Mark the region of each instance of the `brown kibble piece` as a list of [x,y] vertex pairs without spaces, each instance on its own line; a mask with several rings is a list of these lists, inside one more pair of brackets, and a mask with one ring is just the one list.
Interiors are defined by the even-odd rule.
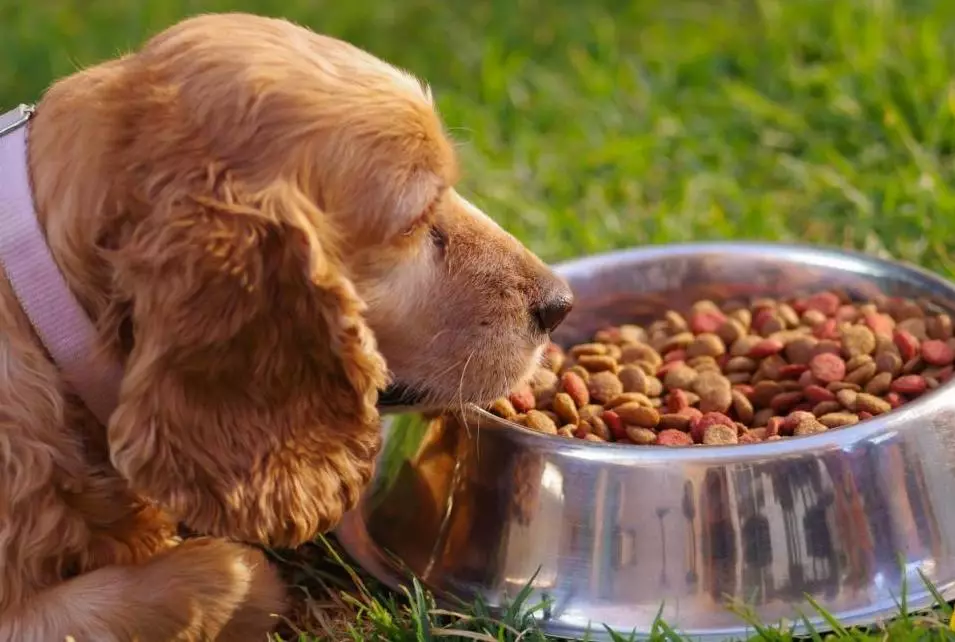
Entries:
[[861,364],[857,367],[846,374],[845,379],[846,382],[853,383],[862,386],[866,385],[877,372],[877,365],[870,360]]
[[623,392],[623,386],[618,377],[614,373],[607,371],[592,374],[588,383],[588,390],[591,398],[597,402],[602,404],[606,403]]
[[510,401],[506,398],[499,398],[492,403],[489,408],[489,411],[496,415],[505,419],[511,420],[518,414]]
[[889,373],[894,376],[900,372],[902,368],[903,362],[901,358],[898,354],[891,352],[882,352],[876,356],[875,361],[878,372],[882,372]]
[[814,355],[816,346],[819,341],[813,337],[808,336],[796,339],[786,344],[784,349],[786,357],[790,363],[797,364],[808,364]]
[[593,343],[578,344],[572,347],[568,352],[571,357],[576,358],[586,355],[599,355],[597,356],[607,355],[609,350],[608,346],[602,343],[598,343]]
[[561,392],[554,395],[553,405],[554,411],[563,423],[576,425],[580,418],[576,405],[570,395],[565,392]]
[[741,392],[737,390],[731,391],[732,401],[732,405],[736,415],[743,424],[751,424],[754,416],[754,409],[752,404],[748,398]]
[[849,425],[852,425],[859,422],[859,417],[855,414],[847,412],[830,412],[819,417],[819,422],[830,428],[836,428]]
[[607,371],[615,371],[617,364],[616,360],[612,357],[608,355],[582,355],[577,359],[577,363],[582,367],[592,373]]
[[708,445],[729,445],[738,443],[738,436],[736,428],[718,424],[714,424],[706,428],[703,433],[702,443]]
[[638,367],[629,365],[621,368],[617,374],[623,386],[624,392],[636,392],[644,394],[648,394],[648,376],[643,370]]
[[697,377],[693,386],[693,390],[700,398],[700,410],[705,413],[710,412],[726,413],[732,403],[731,384],[723,375],[715,372],[704,372]]
[[803,418],[796,422],[793,431],[793,436],[802,436],[814,434],[827,431],[828,427],[823,423],[810,414],[809,417]]
[[691,421],[690,417],[684,414],[676,413],[661,414],[658,422],[657,427],[663,429],[675,429],[685,431],[689,430],[690,422]]
[[854,408],[858,412],[868,412],[874,415],[878,415],[891,411],[891,404],[883,399],[866,393],[860,393],[856,396]]
[[869,328],[863,325],[847,325],[842,328],[841,333],[844,354],[850,358],[862,355],[867,355],[872,354],[876,347],[876,341],[875,336]]
[[627,426],[626,431],[627,438],[634,443],[638,445],[650,445],[656,443],[657,439],[657,434],[652,430],[645,428],[633,426]]
[[870,380],[864,387],[865,392],[877,396],[881,396],[889,391],[892,381],[892,374],[888,372],[880,372],[870,379]]
[[538,410],[529,410],[526,414],[524,425],[528,428],[537,432],[553,435],[557,433],[557,427],[555,423],[549,416]]
[[664,377],[663,382],[666,387],[671,389],[676,388],[685,389],[689,389],[697,379],[699,375],[696,370],[684,364],[677,364],[666,373]]
[[725,353],[726,349],[724,344],[720,337],[712,333],[698,334],[695,339],[686,349],[687,358],[692,358],[702,356],[716,357]]
[[616,407],[615,410],[625,424],[648,428],[653,428],[658,424],[660,416],[658,412],[654,408],[631,402]]
[[640,361],[646,362],[655,367],[662,363],[662,358],[659,353],[646,343],[633,343],[621,347],[620,363],[634,363]]

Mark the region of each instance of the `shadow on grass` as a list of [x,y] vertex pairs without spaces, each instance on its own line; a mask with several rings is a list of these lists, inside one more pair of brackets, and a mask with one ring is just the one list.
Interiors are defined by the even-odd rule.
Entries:
[[[292,552],[272,552],[273,559],[278,563],[291,587],[293,609],[274,638],[275,642],[363,641],[418,642],[438,641],[545,642],[558,639],[546,636],[540,628],[537,618],[550,604],[531,600],[531,581],[500,609],[492,609],[481,599],[470,602],[460,602],[452,608],[441,608],[431,593],[415,578],[399,592],[392,591],[349,564],[333,540],[321,537],[314,543]],[[820,632],[810,622],[809,614],[804,614],[800,622],[808,633],[794,635],[795,624],[769,626],[759,622],[753,611],[744,604],[734,603],[726,607],[754,632],[745,641],[786,642],[800,640],[819,642],[842,640],[908,642],[942,640],[955,640],[955,633],[950,625],[953,609],[928,579],[922,576],[922,580],[936,601],[930,609],[912,614],[908,613],[905,591],[898,601],[898,618],[865,628],[846,628],[810,598],[809,602],[827,624],[828,632]],[[681,642],[691,640],[658,615],[649,635],[623,634],[604,627],[602,638],[618,642],[638,640]]]

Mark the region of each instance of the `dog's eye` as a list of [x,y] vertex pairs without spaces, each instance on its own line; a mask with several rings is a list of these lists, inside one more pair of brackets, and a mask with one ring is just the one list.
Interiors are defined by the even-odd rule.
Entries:
[[432,242],[437,249],[443,252],[447,248],[448,238],[445,232],[435,225],[431,225],[429,228],[429,235]]

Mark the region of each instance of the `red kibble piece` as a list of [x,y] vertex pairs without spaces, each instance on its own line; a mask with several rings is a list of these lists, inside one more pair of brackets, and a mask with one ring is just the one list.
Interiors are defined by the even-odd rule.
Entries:
[[815,405],[810,402],[803,402],[798,404],[792,408],[790,412],[795,412],[799,411],[804,412],[811,412]]
[[686,358],[686,349],[675,349],[666,353],[663,358],[663,363],[671,363],[677,361],[683,362]]
[[693,440],[689,434],[676,429],[664,429],[657,435],[656,444],[663,446],[689,446],[693,444]]
[[694,334],[711,333],[716,333],[717,331],[726,320],[726,316],[721,312],[712,310],[698,313],[691,315],[689,322],[690,329]]
[[747,354],[748,357],[756,359],[764,358],[778,353],[783,350],[784,344],[778,340],[772,339],[764,339],[754,345]]
[[766,438],[779,435],[781,429],[785,421],[783,417],[777,416],[773,416],[768,420],[766,428]]
[[906,330],[900,329],[896,329],[893,334],[893,340],[901,355],[903,360],[907,362],[918,355],[919,347],[919,342],[917,338]]
[[754,314],[751,324],[753,328],[760,332],[761,332],[764,324],[774,318],[775,312],[772,308],[762,307]]
[[809,366],[806,364],[788,364],[779,368],[779,377],[782,379],[794,379],[800,377],[805,372],[809,370]]
[[955,369],[953,366],[947,366],[941,370],[937,373],[936,378],[941,384],[949,380],[952,376]]
[[761,440],[758,435],[751,432],[746,432],[739,436],[738,441],[739,444],[746,444],[759,443]]
[[627,438],[625,427],[621,418],[615,411],[609,410],[601,412],[601,418],[606,424],[615,440],[622,440]]
[[873,416],[870,412],[866,411],[861,411],[857,413],[860,420],[861,421],[863,421],[872,418]]
[[841,304],[838,296],[831,292],[822,292],[810,296],[805,302],[805,308],[808,310],[816,310],[828,316],[834,315],[839,308]]
[[792,391],[788,392],[783,392],[776,395],[770,400],[770,408],[777,413],[789,411],[803,400],[804,396],[802,391]]
[[814,378],[824,383],[830,383],[842,380],[846,373],[846,364],[839,356],[829,353],[821,353],[812,358],[810,362],[810,371]]
[[945,341],[937,340],[928,340],[921,343],[921,355],[924,361],[933,366],[949,366],[955,359],[955,352]]
[[669,412],[676,413],[690,406],[687,394],[683,389],[675,389],[670,391],[667,397],[667,408]]
[[727,416],[718,412],[710,412],[703,414],[697,418],[691,419],[690,432],[694,441],[698,443],[702,442],[704,432],[709,427],[713,425],[723,425],[735,428],[735,423]]
[[893,409],[899,408],[904,402],[902,398],[898,393],[894,392],[889,392],[884,397],[886,401],[890,404]]
[[696,408],[692,407],[686,407],[676,413],[690,418],[691,420],[702,417],[703,412]]
[[865,315],[865,323],[875,334],[879,334],[890,337],[893,335],[893,331],[895,327],[895,323],[893,319],[887,315],[879,313],[869,313]]
[[525,413],[530,410],[535,409],[536,405],[535,395],[530,385],[525,384],[511,393],[509,396],[509,400],[515,409],[521,413]]
[[828,339],[835,340],[839,338],[838,323],[835,319],[828,319],[824,322],[819,324],[813,331],[815,337],[823,340]]
[[681,360],[678,360],[665,363],[657,369],[656,376],[661,379],[665,378],[666,374],[671,370],[677,367],[685,364],[685,362]]
[[917,396],[923,394],[926,390],[928,386],[926,380],[920,375],[911,374],[903,376],[896,379],[890,384],[890,391],[903,395],[910,396]]
[[797,298],[790,303],[790,305],[797,314],[802,315],[807,309],[807,303],[806,299],[802,298]]
[[854,306],[850,304],[842,305],[836,310],[835,319],[839,322],[850,322],[855,320],[858,315],[858,309]]
[[815,379],[810,370],[807,370],[800,375],[798,382],[804,388],[814,384],[815,383]]
[[813,384],[805,387],[803,391],[806,397],[810,402],[818,404],[819,403],[837,400],[835,393],[821,386]]
[[732,385],[732,389],[738,391],[751,400],[752,395],[754,394],[755,390],[754,386],[747,384],[737,384],[733,386]]

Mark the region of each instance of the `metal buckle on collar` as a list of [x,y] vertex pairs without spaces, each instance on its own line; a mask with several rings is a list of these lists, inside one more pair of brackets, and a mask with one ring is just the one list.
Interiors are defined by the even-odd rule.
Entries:
[[35,108],[33,105],[22,104],[10,111],[0,115],[0,137],[12,132],[20,127],[25,125],[35,113]]

